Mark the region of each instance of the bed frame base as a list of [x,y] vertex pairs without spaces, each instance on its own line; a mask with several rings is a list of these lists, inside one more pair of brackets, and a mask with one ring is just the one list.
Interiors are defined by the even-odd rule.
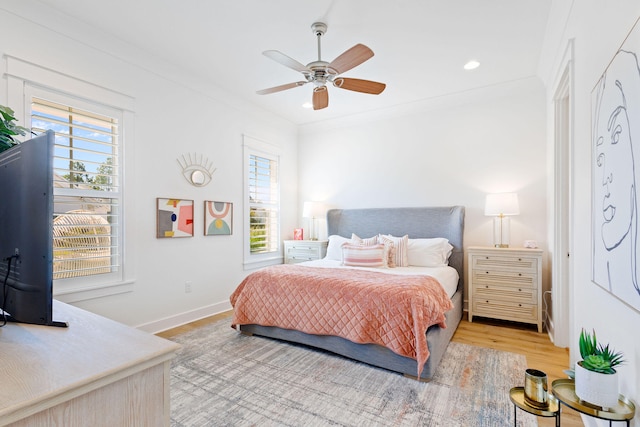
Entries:
[[288,342],[301,344],[334,353],[357,361],[402,374],[411,378],[428,382],[432,378],[459,323],[462,318],[462,292],[458,291],[452,299],[454,303],[454,308],[445,314],[447,327],[443,329],[436,325],[431,326],[427,331],[427,338],[430,355],[419,378],[417,376],[417,360],[399,355],[385,347],[375,344],[358,344],[337,336],[319,335],[308,334],[300,331],[264,326],[253,324],[239,326],[240,332],[246,335],[254,335],[282,340]]

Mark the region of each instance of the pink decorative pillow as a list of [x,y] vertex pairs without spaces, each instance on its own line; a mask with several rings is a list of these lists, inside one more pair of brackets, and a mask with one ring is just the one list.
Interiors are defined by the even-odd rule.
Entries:
[[378,237],[381,242],[391,242],[395,249],[394,264],[398,267],[404,267],[409,266],[407,253],[408,243],[408,235],[401,237],[396,237],[389,235],[379,235]]
[[396,262],[396,253],[397,253],[395,244],[392,240],[381,235],[380,234],[379,239],[380,243],[387,246],[388,260],[388,267],[393,268],[397,267]]
[[378,235],[368,238],[365,239],[361,238],[355,234],[352,233],[351,239],[353,243],[368,246],[374,245],[379,243],[378,240]]
[[383,244],[379,244],[367,246],[359,244],[344,243],[342,246],[343,261],[343,265],[349,266],[372,267],[387,267],[388,254],[387,247]]

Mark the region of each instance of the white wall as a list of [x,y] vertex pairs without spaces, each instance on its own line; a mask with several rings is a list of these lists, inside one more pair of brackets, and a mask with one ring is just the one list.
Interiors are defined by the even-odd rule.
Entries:
[[[127,252],[125,269],[134,280],[133,292],[82,301],[73,304],[130,325],[140,326],[153,331],[230,308],[229,295],[247,273],[243,268],[243,176],[242,135],[246,134],[279,147],[281,154],[281,178],[284,183],[297,181],[297,128],[275,116],[256,109],[247,103],[228,94],[221,88],[211,86],[118,40],[97,33],[80,22],[71,20],[30,0],[10,0],[0,5],[0,53],[17,57],[33,63],[124,94],[134,98],[134,134],[125,136],[125,149],[129,153],[125,167],[126,190],[134,202],[126,206],[126,232]],[[179,239],[156,239],[155,197],[169,197],[193,199],[195,203],[195,237]],[[203,236],[203,200],[225,201],[234,203],[234,228],[232,236]],[[183,176],[177,158],[186,153],[199,153],[210,159],[217,169],[210,184],[202,189],[191,186]],[[284,184],[282,188],[283,230],[293,229],[297,222],[297,186]],[[0,104],[7,105],[7,79],[4,73],[0,88]],[[192,293],[185,293],[185,281],[192,281]]]
[[[522,247],[525,239],[537,240],[540,247],[546,250],[546,179],[545,92],[541,80],[535,78],[424,102],[394,111],[386,111],[378,117],[365,117],[301,127],[299,150],[299,165],[300,200],[320,200],[338,208],[462,205],[466,207],[464,245],[492,245],[492,218],[484,216],[485,194],[497,192],[518,192],[521,214],[512,218],[511,245]],[[545,278],[549,268],[545,265]]]
[[[590,102],[591,91],[640,14],[640,3],[636,0],[617,0],[608,2],[586,1],[554,1],[552,8],[553,19],[548,29],[546,47],[541,60],[541,70],[546,82],[551,82],[560,71],[563,52],[571,38],[574,44],[574,97],[573,128],[574,132],[572,157],[574,193],[572,221],[574,229],[572,245],[573,281],[571,294],[573,313],[571,336],[571,357],[572,363],[579,359],[577,339],[581,328],[595,329],[599,338],[624,353],[627,363],[620,368],[621,378],[620,391],[638,405],[640,401],[640,335],[637,330],[640,325],[640,313],[613,296],[591,281],[591,214],[591,131]],[[585,426],[599,425],[593,418],[584,417]],[[553,87],[548,87],[547,102],[552,103]],[[632,126],[640,124],[640,117],[631,117]],[[640,425],[640,414],[637,413],[632,425]],[[600,425],[609,425],[601,421]]]

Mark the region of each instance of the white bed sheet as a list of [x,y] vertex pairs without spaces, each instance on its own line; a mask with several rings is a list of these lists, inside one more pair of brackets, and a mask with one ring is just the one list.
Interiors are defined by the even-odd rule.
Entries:
[[421,267],[417,266],[386,268],[375,268],[346,266],[342,265],[341,261],[323,258],[319,260],[308,261],[297,264],[310,267],[356,269],[379,272],[387,274],[408,275],[425,275],[434,277],[441,285],[450,297],[454,295],[457,289],[459,278],[458,272],[454,268],[449,266],[439,267]]

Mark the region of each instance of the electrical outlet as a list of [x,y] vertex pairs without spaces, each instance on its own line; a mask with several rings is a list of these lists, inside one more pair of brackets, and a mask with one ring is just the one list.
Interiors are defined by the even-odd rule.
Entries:
[[191,293],[192,289],[192,282],[190,281],[186,281],[185,284],[185,293]]

